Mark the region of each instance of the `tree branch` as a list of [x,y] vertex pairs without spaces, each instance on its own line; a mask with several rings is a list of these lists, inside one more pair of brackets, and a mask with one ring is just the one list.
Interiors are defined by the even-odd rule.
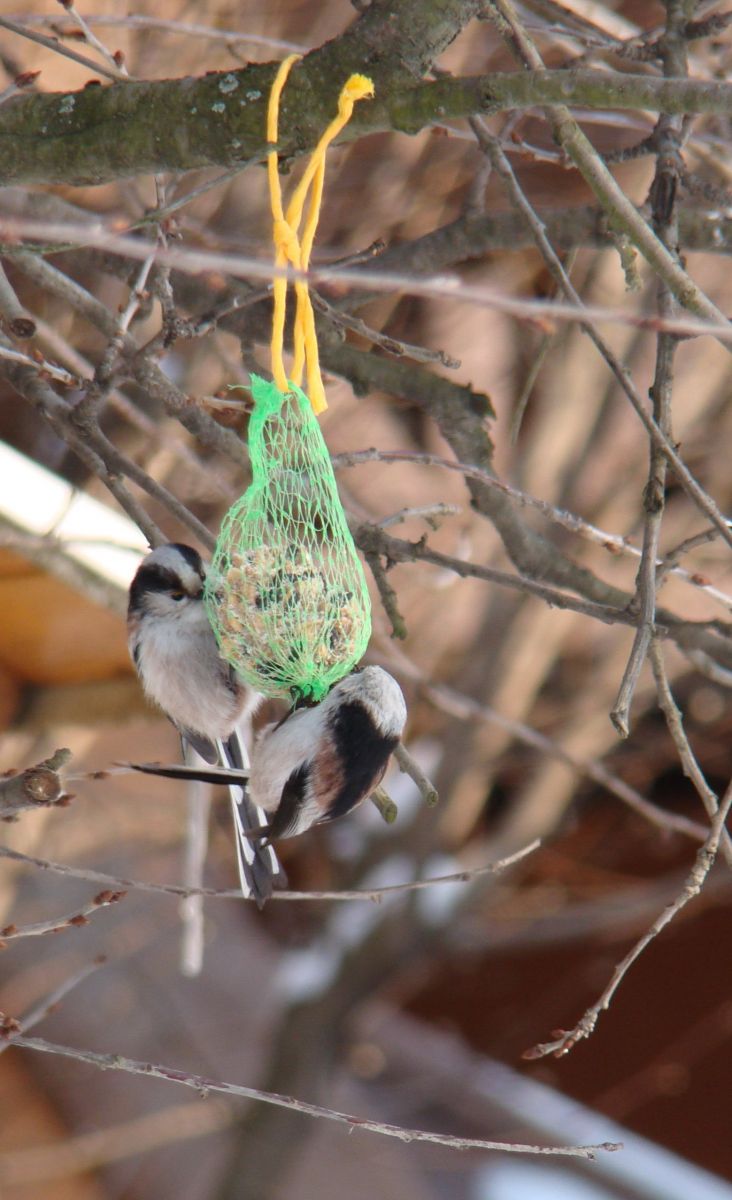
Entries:
[[[235,166],[263,152],[266,100],[276,69],[272,64],[253,64],[239,70],[171,80],[120,83],[70,92],[15,97],[0,109],[0,172],[7,183],[97,184],[142,173],[179,172],[210,166]],[[394,51],[387,21],[379,25],[391,53],[353,53],[354,36],[346,47],[345,36],[308,55],[294,75],[283,105],[281,156],[289,160],[311,150],[333,110],[341,84],[355,66],[375,77],[376,98],[356,113],[341,141],[353,141],[375,132],[398,131],[412,135],[429,126],[465,116],[550,105],[676,113],[732,113],[732,86],[726,83],[668,79],[606,71],[541,70],[409,83]],[[431,7],[418,2],[391,7],[408,20],[396,22],[407,46],[420,40],[411,27],[407,37],[403,29]]]
[[213,1092],[261,1102],[312,1117],[329,1120],[347,1126],[350,1131],[358,1129],[407,1142],[426,1142],[460,1150],[474,1149],[534,1155],[564,1156],[594,1160],[598,1151],[615,1151],[621,1147],[615,1143],[605,1143],[589,1146],[552,1147],[490,1141],[429,1132],[361,1118],[291,1097],[231,1083],[215,1080],[158,1064],[141,1062],[118,1054],[104,1054],[51,1043],[42,1039],[20,1036],[10,1033],[12,1045],[69,1058],[95,1066],[102,1070],[113,1070],[164,1080],[194,1089],[203,1095]]
[[65,804],[66,794],[58,773],[71,757],[70,751],[66,749],[59,749],[49,758],[16,774],[12,774],[0,779],[0,820],[11,820],[24,810]]
[[[372,902],[377,904],[387,897],[401,893],[418,891],[435,886],[467,883],[480,876],[497,873],[513,865],[538,848],[540,842],[534,841],[512,855],[494,862],[448,874],[371,888],[331,891],[275,891],[269,900],[283,902],[298,901]],[[88,868],[74,867],[29,855],[0,845],[0,857],[61,876],[105,884],[110,890],[101,903],[113,902],[106,897],[116,891],[118,898],[133,890],[185,899],[192,896],[201,896],[207,899],[245,900],[240,889],[220,889],[164,884],[120,878]]]
[[[9,1021],[12,1031],[25,1033],[56,1010],[67,994],[102,966],[106,964],[107,958],[103,955],[99,955],[94,960],[74,972],[19,1018],[6,1017],[3,1024],[7,1033]],[[10,1042],[3,1037],[0,1041],[0,1055],[9,1048]]]
[[[546,114],[555,138],[596,196],[617,230],[628,237],[672,294],[685,309],[706,320],[723,325],[730,325],[725,316],[701,290],[637,211],[569,111],[566,101],[548,108]],[[515,47],[517,55],[529,72],[543,71],[543,62],[535,46],[517,17],[512,0],[491,0],[491,6],[495,11],[497,25]],[[681,111],[669,95],[659,110],[666,114],[676,114]],[[671,91],[683,89],[684,79],[666,79],[657,82],[669,85]],[[725,343],[727,349],[732,353],[732,344]]]
[[723,800],[713,820],[709,836],[697,853],[694,864],[688,875],[683,888],[676,898],[665,907],[651,926],[616,967],[609,983],[595,1003],[588,1008],[582,1018],[571,1031],[563,1031],[550,1042],[539,1044],[524,1053],[523,1058],[536,1059],[550,1055],[560,1057],[567,1053],[581,1040],[590,1036],[593,1032],[601,1013],[608,1009],[616,991],[629,969],[655,937],[672,921],[686,904],[701,892],[716,858],[721,839],[725,832],[725,822],[732,805],[732,784],[729,784]]
[[104,907],[117,903],[127,895],[125,890],[104,890],[93,897],[91,901],[69,914],[21,926],[12,923],[0,928],[0,937],[5,941],[44,935],[48,933],[56,934],[66,929],[79,928],[89,924],[89,917]]
[[[230,167],[251,157],[247,146],[263,151],[267,97],[277,66],[254,64],[237,71],[210,73],[201,78],[126,83],[102,88],[87,88],[75,93],[34,96],[31,107],[20,107],[15,99],[0,110],[0,174],[5,181],[95,183],[136,174],[185,170],[220,163]],[[402,0],[398,5],[386,0],[374,0],[341,36],[310,53],[294,71],[282,103],[282,155],[286,158],[311,150],[333,113],[342,83],[355,70],[373,78],[379,98],[375,111],[355,135],[422,119],[410,114],[410,84],[419,79],[479,9],[479,0]],[[407,107],[394,106],[390,97],[393,89],[404,94]]]

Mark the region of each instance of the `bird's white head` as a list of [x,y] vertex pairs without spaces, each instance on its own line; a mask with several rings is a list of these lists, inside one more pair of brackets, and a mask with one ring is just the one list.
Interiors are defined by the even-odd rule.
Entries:
[[157,547],[143,559],[131,584],[128,610],[130,618],[146,616],[179,620],[192,604],[201,604],[205,572],[203,561],[196,550],[184,544],[171,543]]

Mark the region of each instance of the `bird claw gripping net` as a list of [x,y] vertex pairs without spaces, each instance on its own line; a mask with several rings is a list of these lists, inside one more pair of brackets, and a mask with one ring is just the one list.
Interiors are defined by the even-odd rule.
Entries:
[[248,432],[253,482],[227,514],[218,538],[206,598],[209,617],[222,653],[250,685],[266,696],[288,695],[295,700],[317,701],[360,660],[368,644],[371,629],[369,596],[362,567],[341,504],[328,451],[308,397],[295,385],[285,394],[275,385],[252,375],[253,411]]

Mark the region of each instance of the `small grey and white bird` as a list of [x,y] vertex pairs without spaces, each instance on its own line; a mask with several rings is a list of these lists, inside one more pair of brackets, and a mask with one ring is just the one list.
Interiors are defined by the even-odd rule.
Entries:
[[[146,694],[159,706],[177,728],[185,745],[193,747],[207,762],[240,772],[248,766],[242,730],[260,699],[221,656],[203,602],[205,568],[198,551],[184,544],[172,543],[157,548],[144,558],[130,586],[128,613],[128,642],[130,653]],[[245,785],[227,780],[236,835],[238,865],[243,895],[253,897],[260,906],[272,894],[273,882],[280,870],[274,851],[252,836],[255,830],[266,823],[266,816],[250,801]],[[261,838],[269,836],[265,826]]]
[[382,779],[390,757],[403,732],[407,716],[405,700],[397,682],[381,667],[371,665],[342,679],[317,706],[296,709],[281,722],[264,727],[257,739],[252,754],[249,790],[253,802],[270,816],[266,834],[270,839],[298,835],[315,824],[323,824],[348,813],[372,793]]
[[[372,793],[381,780],[406,723],[407,711],[402,691],[393,677],[380,667],[369,666],[342,679],[318,705],[294,709],[281,722],[268,725],[260,733],[254,746],[250,771],[233,773],[238,780],[247,779],[252,801],[270,817],[267,825],[248,831],[250,837],[266,836],[268,840],[300,834],[315,824],[323,824],[348,813]],[[214,783],[225,783],[232,775],[231,771],[207,771],[194,768],[161,767],[154,764],[138,764],[136,769],[165,777],[202,779]]]

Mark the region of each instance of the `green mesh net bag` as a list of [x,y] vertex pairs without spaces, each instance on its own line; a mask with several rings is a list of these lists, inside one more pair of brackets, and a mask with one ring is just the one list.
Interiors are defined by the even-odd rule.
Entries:
[[252,375],[254,407],[248,432],[253,482],[226,515],[218,538],[206,595],[207,610],[222,654],[252,687],[265,695],[317,701],[359,661],[365,651],[371,632],[370,601],[362,566],[343,512],[328,451],[308,397],[296,385],[285,395],[277,386]]

